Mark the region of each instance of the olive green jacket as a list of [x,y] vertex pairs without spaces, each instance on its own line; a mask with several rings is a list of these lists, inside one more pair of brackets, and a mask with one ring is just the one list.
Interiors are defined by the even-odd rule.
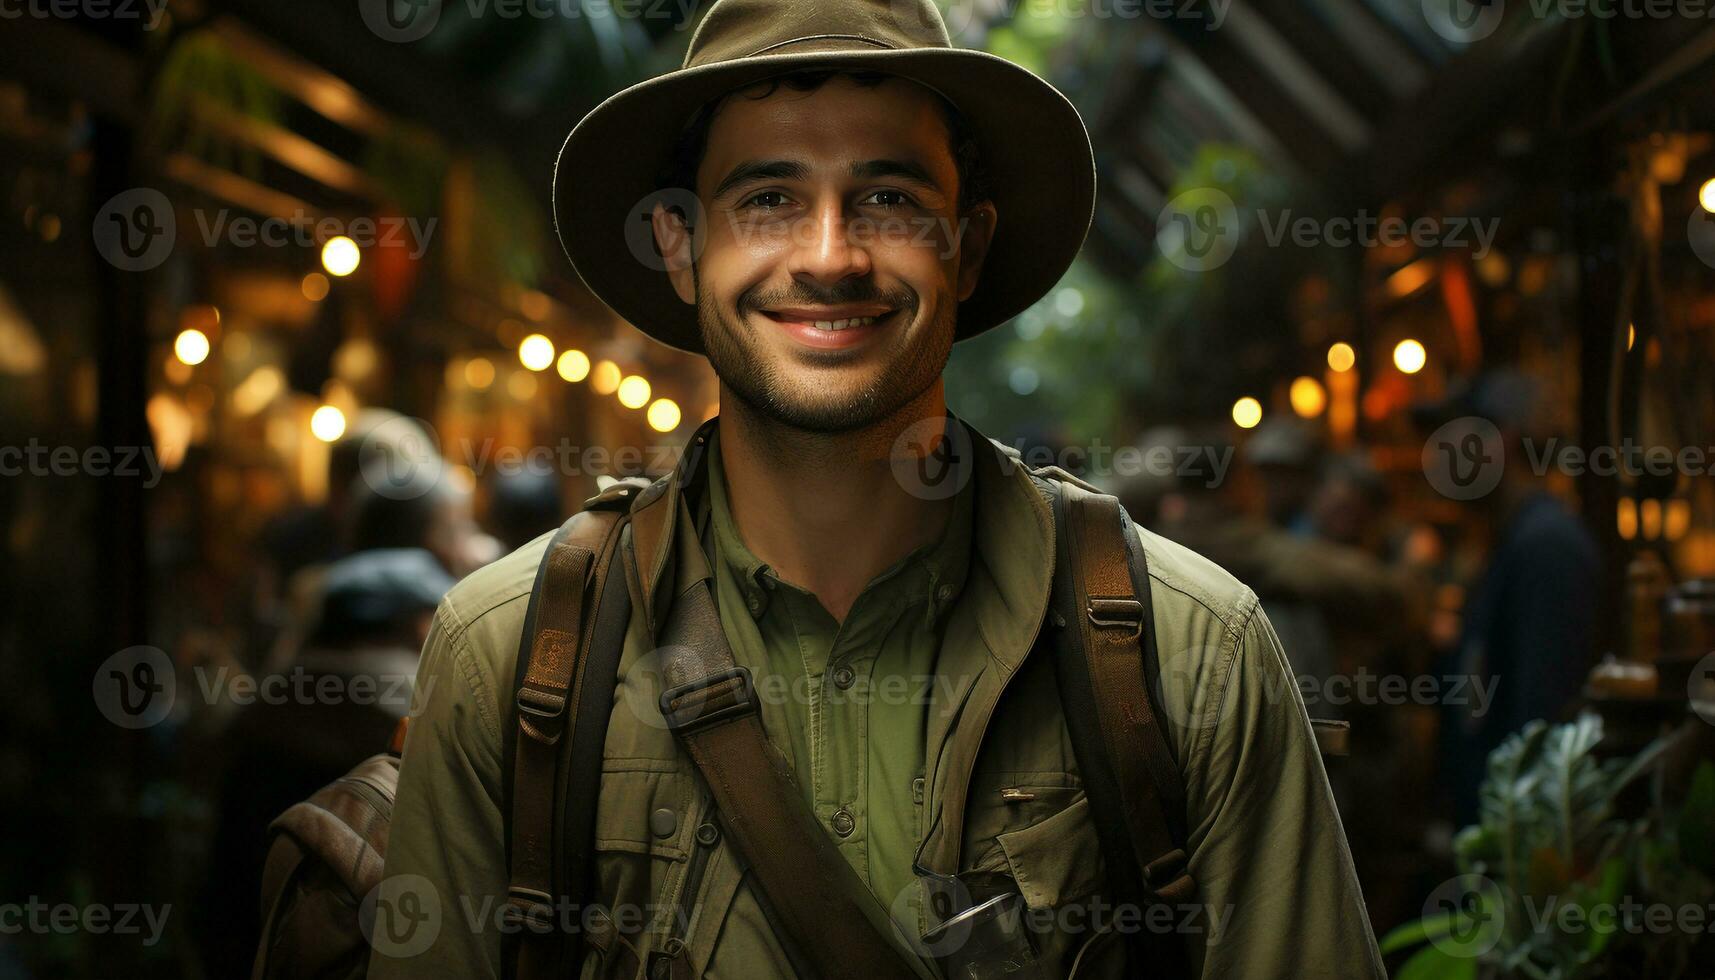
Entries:
[[[1189,942],[1194,972],[1204,978],[1357,980],[1385,975],[1303,702],[1274,632],[1250,590],[1196,554],[1142,529],[1162,668],[1153,690],[1184,777],[1195,905],[1140,914],[1103,902],[1103,863],[1048,657],[1027,657],[1048,607],[1055,553],[1051,510],[1016,453],[962,423],[976,448],[973,551],[966,586],[949,614],[927,706],[919,865],[936,873],[995,871],[1015,878],[1038,929],[1040,951],[1057,975],[1122,976],[1119,931],[1141,927],[1178,930]],[[709,795],[658,714],[659,655],[652,642],[668,597],[711,571],[677,480],[663,479],[635,498],[627,537],[633,608],[607,740],[594,838],[599,895],[614,915],[583,919],[600,954],[587,958],[583,977],[636,977],[651,951],[684,947],[692,976],[739,979],[794,976],[732,847],[709,826]],[[507,874],[502,829],[502,747],[519,638],[545,536],[462,581],[441,605],[423,654],[382,887],[371,899],[372,978],[499,977]]]

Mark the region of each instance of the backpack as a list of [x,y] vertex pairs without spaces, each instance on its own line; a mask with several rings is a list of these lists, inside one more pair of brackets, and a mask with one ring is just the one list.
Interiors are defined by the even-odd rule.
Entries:
[[262,900],[262,934],[251,980],[358,980],[365,976],[371,948],[359,906],[382,881],[388,831],[398,784],[400,736],[395,735],[394,750],[371,757],[305,801],[295,804],[269,825],[270,841],[263,873]]
[[[555,928],[554,907],[583,907],[593,876],[593,808],[556,805],[566,799],[594,799],[599,790],[602,750],[630,608],[627,561],[616,561],[637,496],[662,492],[667,482],[628,477],[590,499],[552,538],[537,572],[520,641],[514,696],[503,737],[506,859],[512,874],[503,914],[512,926],[503,960],[509,977],[530,980],[579,975],[584,938]],[[1149,681],[1158,671],[1147,565],[1130,520],[1117,500],[1055,466],[1028,470],[1054,511],[1058,549],[1053,599],[1038,644],[1051,643],[1068,725],[1116,901],[1146,906],[1187,902],[1195,892],[1183,846],[1186,830],[1181,780],[1150,701]],[[800,976],[916,976],[882,939],[872,911],[841,904],[851,891],[828,883],[854,873],[791,788],[785,761],[767,752],[748,670],[734,666],[707,589],[673,598],[673,615],[659,632],[662,646],[688,651],[666,663],[663,717],[712,787],[722,824],[755,873],[758,897]],[[265,926],[252,980],[362,977],[369,950],[359,906],[380,881],[398,772],[398,754],[375,756],[273,822],[262,896]],[[1187,974],[1183,937],[1140,932],[1128,937],[1130,962],[1150,962],[1164,978]],[[648,975],[682,976],[682,963],[651,963]],[[701,451],[706,433],[699,432],[690,451]]]

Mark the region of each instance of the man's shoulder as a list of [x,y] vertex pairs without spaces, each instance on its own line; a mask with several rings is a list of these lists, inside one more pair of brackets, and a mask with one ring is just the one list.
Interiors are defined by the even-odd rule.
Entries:
[[[509,554],[469,574],[452,588],[443,599],[440,614],[451,641],[469,647],[485,656],[511,656],[515,651],[517,638],[521,632],[539,566],[553,535],[551,531],[525,544]],[[473,631],[485,638],[510,636],[511,643],[470,642]]]
[[[1133,521],[1149,567],[1152,597],[1160,623],[1189,629],[1214,623],[1234,634],[1243,629],[1260,604],[1255,593],[1223,568],[1194,551],[1149,530]],[[1105,491],[1055,466],[1025,469],[1041,493],[1051,500],[1055,481],[1069,482],[1095,494]],[[1021,458],[1017,449],[993,439],[989,440],[1000,453],[1018,462]]]
[[1165,617],[1178,621],[1195,617],[1211,617],[1225,629],[1234,632],[1241,630],[1258,607],[1258,600],[1253,590],[1217,564],[1191,549],[1138,525],[1136,529],[1144,550],[1152,584],[1152,599],[1159,608],[1165,606]]

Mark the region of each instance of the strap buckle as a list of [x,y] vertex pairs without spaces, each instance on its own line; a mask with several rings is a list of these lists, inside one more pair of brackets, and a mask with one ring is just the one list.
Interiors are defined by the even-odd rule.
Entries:
[[558,718],[565,711],[567,700],[565,696],[535,689],[526,684],[520,686],[515,697],[515,704],[519,711],[545,720]]
[[1088,600],[1087,613],[1089,622],[1097,628],[1124,627],[1129,629],[1128,639],[1141,635],[1144,618],[1142,602],[1134,598],[1092,597]]
[[659,705],[668,728],[676,736],[688,735],[729,719],[758,712],[760,704],[756,697],[752,675],[746,667],[736,666],[661,692]]
[[550,932],[555,926],[555,916],[551,897],[547,893],[521,886],[510,886],[507,901],[501,910],[502,922],[513,929],[524,928],[539,934]]

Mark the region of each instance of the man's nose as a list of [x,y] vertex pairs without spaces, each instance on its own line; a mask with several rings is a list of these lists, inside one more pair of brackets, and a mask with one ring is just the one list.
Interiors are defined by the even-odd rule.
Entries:
[[793,236],[790,272],[794,277],[832,285],[849,278],[866,276],[872,271],[871,256],[864,242],[854,241],[848,216],[840,204],[831,203],[817,209],[803,219],[804,223]]

